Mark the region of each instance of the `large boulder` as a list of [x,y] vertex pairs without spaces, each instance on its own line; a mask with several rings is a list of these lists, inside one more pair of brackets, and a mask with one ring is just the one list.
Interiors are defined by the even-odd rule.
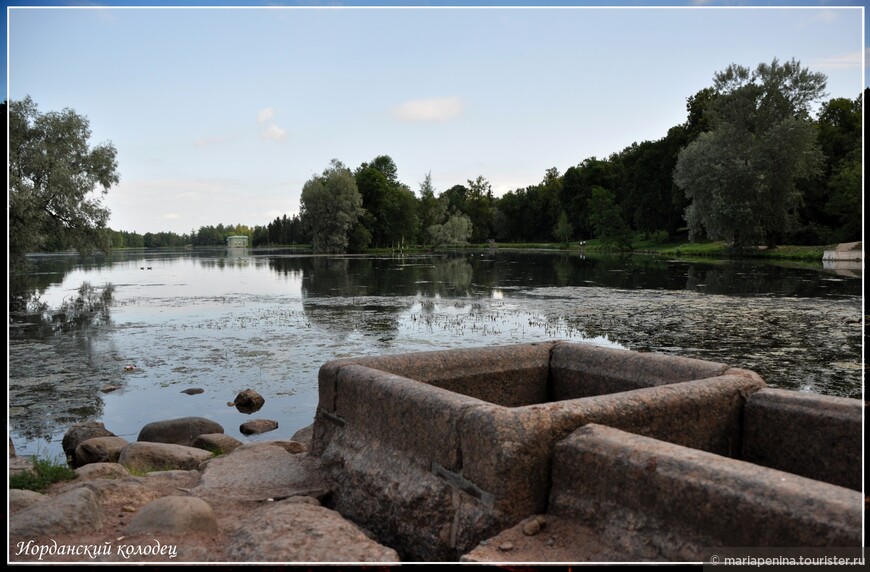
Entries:
[[200,498],[187,496],[166,496],[153,501],[141,508],[132,519],[125,529],[125,534],[130,535],[140,533],[156,533],[176,535],[186,535],[192,533],[201,533],[214,534],[218,530],[216,518],[210,505]]
[[282,447],[271,444],[256,444],[256,446],[245,446],[235,450],[231,454],[214,458],[204,469],[199,486],[192,490],[192,494],[206,498],[241,500],[246,501],[262,501],[270,499],[280,499],[302,495],[323,498],[328,494],[328,486],[321,471],[319,459],[304,454],[298,455],[290,454]]
[[195,439],[192,445],[193,447],[205,450],[210,451],[216,454],[225,454],[230,452],[242,445],[241,441],[223,433],[201,434]]
[[94,492],[100,506],[119,505],[132,508],[137,508],[159,497],[160,494],[144,485],[141,478],[135,477],[127,477],[122,479],[94,479],[75,484],[72,488],[84,488]]
[[201,417],[186,417],[152,422],[142,428],[136,441],[145,442],[164,443],[191,446],[198,435],[213,433],[224,433],[223,427],[214,421]]
[[100,507],[94,492],[86,488],[77,488],[58,496],[35,504],[12,515],[9,520],[9,533],[12,538],[34,538],[58,536],[64,534],[79,534],[100,530],[103,525]]
[[98,437],[111,437],[116,436],[112,432],[105,429],[104,423],[92,421],[83,422],[75,424],[67,430],[62,440],[62,447],[68,459],[75,460],[75,451],[79,444],[86,440]]
[[252,514],[247,521],[241,523],[230,535],[226,556],[231,561],[308,562],[399,562],[399,557],[393,549],[381,545],[367,536],[362,530],[336,512],[323,507],[290,499],[263,508]]
[[129,470],[115,462],[99,462],[90,464],[77,468],[75,471],[78,476],[78,480],[113,479],[125,478],[130,476]]
[[315,425],[311,424],[307,426],[300,429],[293,434],[290,439],[295,442],[301,443],[307,450],[305,451],[310,450],[311,444],[313,437],[313,429]]
[[119,456],[121,451],[130,442],[120,437],[113,436],[109,437],[97,437],[85,440],[78,445],[75,450],[75,463],[78,468],[93,463],[117,462]]
[[177,469],[188,470],[197,469],[201,463],[213,457],[211,452],[196,448],[181,445],[155,442],[136,442],[128,445],[121,451],[118,462],[129,469],[139,472],[159,471]]
[[14,513],[27,508],[37,503],[42,502],[50,498],[46,495],[31,490],[15,489],[10,489],[8,492],[9,506],[10,513]]

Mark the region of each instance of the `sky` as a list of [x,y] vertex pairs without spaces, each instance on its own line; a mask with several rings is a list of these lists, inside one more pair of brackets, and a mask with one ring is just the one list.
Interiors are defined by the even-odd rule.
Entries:
[[352,169],[382,154],[394,158],[400,180],[416,191],[428,171],[438,192],[483,175],[497,195],[540,182],[549,167],[563,171],[591,156],[603,158],[635,142],[658,139],[686,119],[685,99],[711,84],[715,73],[734,63],[753,68],[759,63],[793,59],[828,76],[827,97],[857,98],[865,86],[864,14],[857,1],[786,7],[722,6],[715,2],[683,2],[705,6],[638,7],[470,8],[419,7],[201,7],[181,9],[162,7],[19,8],[14,2],[8,13],[6,98],[17,101],[28,94],[43,112],[72,108],[89,119],[93,145],[109,141],[117,148],[120,183],[110,189],[104,202],[111,212],[109,226],[116,230],[184,233],[209,224],[265,225],[279,216],[297,213],[302,185],[336,158]]

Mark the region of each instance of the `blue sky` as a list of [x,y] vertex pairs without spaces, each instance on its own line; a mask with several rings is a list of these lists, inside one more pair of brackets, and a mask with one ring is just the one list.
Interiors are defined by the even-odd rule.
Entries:
[[548,167],[564,170],[590,156],[606,157],[632,143],[664,137],[669,127],[685,121],[685,99],[711,83],[713,74],[734,62],[746,66],[794,57],[813,70],[827,73],[829,97],[857,97],[865,84],[862,10],[814,4],[810,7],[724,7],[512,9],[378,8],[169,9],[165,8],[12,9],[9,14],[7,95],[14,100],[30,95],[43,112],[69,107],[90,118],[94,143],[110,140],[117,147],[121,182],[106,196],[113,229],[186,232],[210,223],[264,225],[277,216],[297,212],[302,184],[336,157],[352,168],[383,153],[394,157],[401,180],[415,190],[429,170],[438,192],[483,174],[498,194],[539,182]]

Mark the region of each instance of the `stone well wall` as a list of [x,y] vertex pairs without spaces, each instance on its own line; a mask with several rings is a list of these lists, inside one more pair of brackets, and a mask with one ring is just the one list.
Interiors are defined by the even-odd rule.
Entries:
[[[316,416],[312,451],[320,457],[332,483],[334,508],[372,531],[381,542],[397,549],[404,559],[416,561],[454,560],[487,538],[533,514],[545,513],[551,506],[567,506],[567,492],[553,505],[554,478],[565,455],[553,455],[559,445],[581,427],[604,426],[620,435],[637,435],[653,442],[670,444],[669,454],[704,453],[727,469],[737,462],[759,469],[766,480],[773,469],[793,470],[808,450],[822,459],[832,451],[822,443],[812,451],[801,447],[796,440],[784,446],[791,452],[776,451],[784,445],[771,440],[765,427],[774,422],[776,391],[771,394],[758,374],[713,362],[559,342],[339,360],[324,364],[319,375],[320,400]],[[835,415],[829,419],[843,431],[814,435],[819,441],[851,435],[843,445],[854,459],[854,423],[846,428]],[[852,465],[811,461],[811,465],[827,468],[805,475],[814,478],[830,469],[851,476],[833,477],[834,484],[851,481]],[[630,478],[619,487],[645,487],[645,480]],[[766,468],[737,461],[745,455],[756,462],[763,457]],[[823,428],[825,415],[815,415],[815,427]],[[605,494],[590,483],[588,490],[591,495]],[[751,481],[758,473],[738,473]],[[607,495],[622,494],[611,487]],[[644,512],[643,504],[631,509]],[[857,454],[860,462],[860,433]]]

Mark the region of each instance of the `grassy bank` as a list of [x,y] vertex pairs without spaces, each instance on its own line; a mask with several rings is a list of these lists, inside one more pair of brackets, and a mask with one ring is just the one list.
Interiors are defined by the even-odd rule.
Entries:
[[[787,260],[796,260],[820,262],[824,251],[833,249],[837,245],[809,246],[783,245],[772,249],[760,248],[754,252],[735,254],[723,241],[694,243],[683,240],[670,242],[653,239],[640,239],[633,241],[631,250],[622,249],[593,238],[583,243],[573,242],[567,247],[562,243],[496,243],[494,247],[502,249],[545,250],[561,250],[608,253],[632,253],[655,254],[672,257],[700,257],[737,259],[752,258]],[[489,244],[468,245],[468,248],[489,248]]]

